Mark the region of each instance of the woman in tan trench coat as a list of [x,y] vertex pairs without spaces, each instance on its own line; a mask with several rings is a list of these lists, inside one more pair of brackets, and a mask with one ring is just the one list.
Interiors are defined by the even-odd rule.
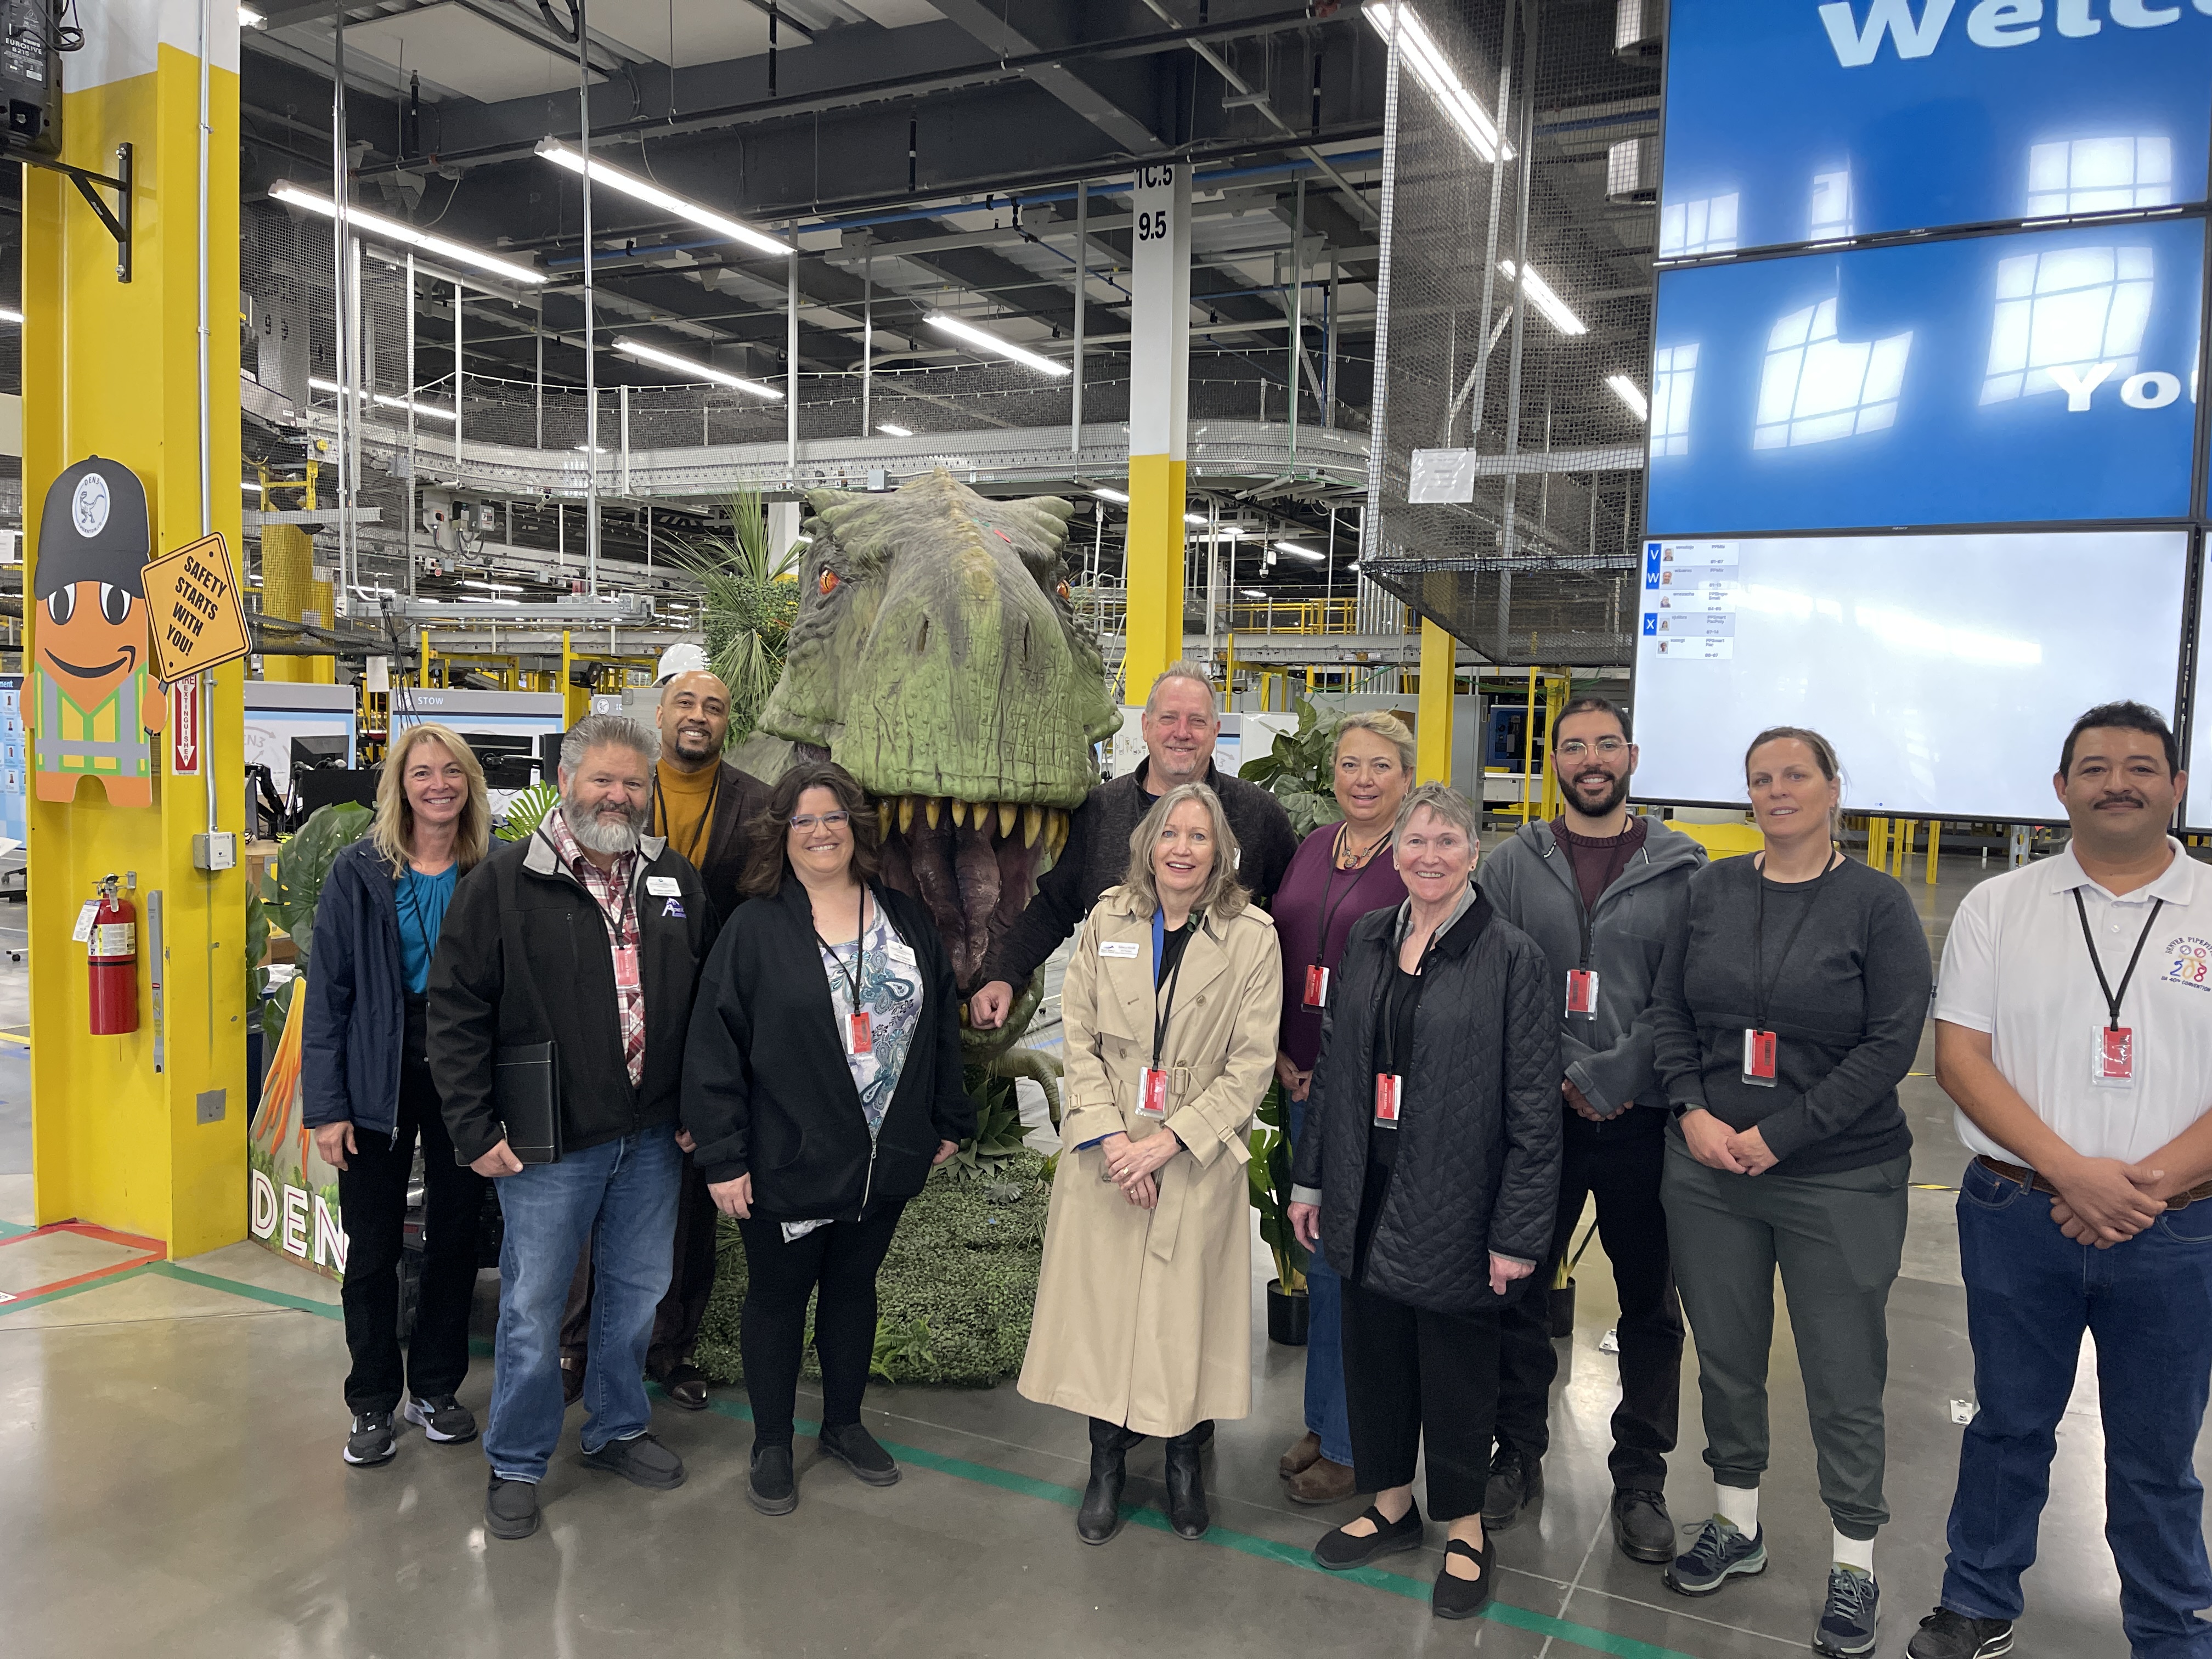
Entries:
[[1035,1317],[1018,1391],[1090,1419],[1092,1470],[1076,1525],[1085,1542],[1103,1543],[1118,1529],[1127,1451],[1149,1434],[1166,1437],[1168,1514],[1179,1536],[1200,1538],[1210,1525],[1198,1459],[1204,1430],[1216,1418],[1243,1418],[1250,1407],[1251,1267],[1246,1139],[1252,1115],[1273,1074],[1281,994],[1279,954],[1273,923],[1235,883],[1237,843],[1213,791],[1193,783],[1165,793],[1132,834],[1129,878],[1103,895],[1078,933],[1062,990],[1066,1102]]

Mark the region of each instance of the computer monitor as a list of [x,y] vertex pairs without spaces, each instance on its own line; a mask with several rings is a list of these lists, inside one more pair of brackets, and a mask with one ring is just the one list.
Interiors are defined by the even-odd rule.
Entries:
[[295,778],[304,770],[347,767],[350,753],[350,740],[343,734],[316,734],[292,737],[289,741],[290,769]]
[[322,805],[347,803],[374,808],[381,771],[380,767],[362,770],[332,768],[300,770],[295,762],[293,781],[301,821]]

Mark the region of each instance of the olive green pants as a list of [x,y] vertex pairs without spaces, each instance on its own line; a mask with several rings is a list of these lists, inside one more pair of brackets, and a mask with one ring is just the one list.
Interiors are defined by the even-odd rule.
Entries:
[[1869,1540],[1888,1518],[1882,1487],[1886,1451],[1883,1402],[1887,1358],[1886,1302],[1899,1266],[1906,1222],[1909,1157],[1832,1174],[1742,1176],[1711,1169],[1692,1158],[1678,1133],[1670,1133],[1662,1191],[1678,1288],[1696,1344],[1708,1462],[1719,1486],[1755,1489],[1770,1456],[1767,1378],[1775,1313],[1774,1277],[1779,1267],[1804,1385],[1823,1503],[1844,1536]]

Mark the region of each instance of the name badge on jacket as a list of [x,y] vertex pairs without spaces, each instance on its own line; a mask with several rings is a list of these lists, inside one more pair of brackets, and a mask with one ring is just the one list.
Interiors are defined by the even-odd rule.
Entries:
[[669,876],[650,875],[646,879],[647,890],[650,896],[664,897],[679,896],[681,890],[680,883],[678,878]]
[[1098,944],[1097,955],[1105,958],[1136,958],[1139,953],[1139,945],[1136,941],[1102,940]]

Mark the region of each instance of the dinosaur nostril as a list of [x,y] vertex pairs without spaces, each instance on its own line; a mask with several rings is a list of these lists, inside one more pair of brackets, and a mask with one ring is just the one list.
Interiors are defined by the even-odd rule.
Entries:
[[915,641],[915,650],[918,656],[927,653],[929,627],[928,619],[925,617],[921,623]]

